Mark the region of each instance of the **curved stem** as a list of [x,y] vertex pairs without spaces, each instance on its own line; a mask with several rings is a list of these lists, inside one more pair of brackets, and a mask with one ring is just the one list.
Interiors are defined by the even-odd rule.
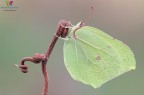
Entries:
[[43,64],[41,64],[42,66],[42,72],[44,76],[44,82],[45,80],[44,84],[44,87],[42,95],[47,95],[48,91],[48,75],[46,67],[46,65],[48,61],[50,55],[58,39],[58,37],[62,37],[65,38],[68,32],[68,27],[72,26],[71,25],[71,23],[64,20],[61,20],[58,25],[58,28],[55,35],[54,36],[49,46],[47,52],[46,50],[45,54],[36,53],[33,57],[25,57],[25,58],[21,60],[21,64],[18,66],[21,70],[23,73],[27,73],[28,71],[28,67],[24,64],[26,61],[30,61],[36,64],[41,63]]
[[24,65],[25,61],[35,62],[33,61],[35,60],[31,57],[26,57],[21,60],[21,65]]

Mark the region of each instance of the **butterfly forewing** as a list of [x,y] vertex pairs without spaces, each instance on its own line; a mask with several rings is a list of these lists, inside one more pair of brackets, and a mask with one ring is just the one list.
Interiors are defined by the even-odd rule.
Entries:
[[98,29],[92,27],[86,26],[85,26],[80,29],[78,29],[75,33],[76,38],[69,38],[71,39],[65,41],[64,48],[64,57],[65,65],[70,74],[74,79],[90,85],[96,88],[97,87],[98,87],[107,81],[116,77],[122,74],[123,73],[135,68],[135,61],[134,56],[130,48],[121,42],[113,38],[107,34],[103,32]]

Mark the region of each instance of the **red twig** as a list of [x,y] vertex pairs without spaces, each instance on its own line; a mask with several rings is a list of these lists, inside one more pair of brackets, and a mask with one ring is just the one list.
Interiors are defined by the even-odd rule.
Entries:
[[59,36],[60,37],[65,38],[67,34],[69,26],[70,27],[71,27],[71,23],[64,20],[61,20],[58,25],[58,28],[55,35],[54,36],[49,46],[47,52],[46,50],[45,54],[36,53],[34,56],[30,57],[26,57],[22,59],[20,65],[15,65],[18,66],[20,68],[23,73],[27,73],[28,72],[28,68],[24,63],[27,61],[33,62],[33,63],[37,64],[41,63],[42,67],[42,72],[44,76],[44,82],[45,80],[44,85],[44,89],[42,95],[47,95],[48,91],[48,74],[46,69],[46,65],[48,61],[50,55],[54,47],[56,42],[57,42]]
[[44,77],[45,82],[44,85],[43,94],[41,95],[47,95],[48,89],[48,74],[46,68],[46,64],[44,63],[40,64],[42,65],[42,70]]

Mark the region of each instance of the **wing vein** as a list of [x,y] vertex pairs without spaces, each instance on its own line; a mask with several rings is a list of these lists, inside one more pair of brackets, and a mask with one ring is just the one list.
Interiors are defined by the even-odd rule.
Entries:
[[78,56],[77,49],[76,40],[74,41],[75,43],[75,50],[77,63],[77,70],[76,68],[77,72],[77,76],[76,74],[77,78],[79,74],[78,73],[79,64],[78,63]]
[[[97,36],[99,39],[103,40],[103,42],[104,42],[113,48],[118,57],[118,58],[121,64],[122,63],[124,62],[119,55],[119,54],[113,46],[108,42],[104,41],[101,37]],[[122,66],[124,65],[121,65],[122,69],[126,71],[128,71]],[[91,33],[93,33],[92,31]],[[108,39],[110,39],[109,37]],[[107,38],[107,37],[106,36],[106,38]],[[119,73],[120,73],[120,72],[119,71]]]
[[86,44],[87,44],[96,49],[99,49],[103,51],[112,57],[119,63],[121,64],[116,58],[104,50],[103,50],[98,47],[96,47],[86,42],[79,38],[77,38],[77,39]]
[[[90,60],[89,57],[86,54],[85,50],[81,47],[88,60]],[[107,71],[105,68],[104,70],[108,79],[111,79],[109,78]],[[104,68],[104,64],[102,62],[100,62]],[[99,51],[96,49],[97,52],[98,52],[99,55],[100,55]],[[94,63],[92,62],[92,63]],[[93,64],[94,65],[94,64]],[[94,66],[93,67],[94,67]]]
[[[96,36],[100,39],[104,41],[102,42],[104,42],[113,48],[116,54],[117,55],[120,62],[118,63],[123,63],[125,61],[122,61],[121,57],[120,57],[118,52],[116,50],[109,42],[105,41],[101,38],[102,37]],[[126,70],[123,66],[122,64],[121,66],[123,69],[123,70],[127,71]],[[109,37],[108,39],[110,39]],[[92,32],[91,31],[91,33],[92,33]],[[119,73],[120,73],[120,72],[119,71]]]

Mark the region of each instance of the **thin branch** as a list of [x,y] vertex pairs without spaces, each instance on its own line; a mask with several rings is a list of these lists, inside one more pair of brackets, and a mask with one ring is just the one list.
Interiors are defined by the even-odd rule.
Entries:
[[58,28],[49,46],[47,52],[46,50],[45,54],[43,54],[37,53],[33,55],[35,56],[30,57],[26,57],[22,59],[20,65],[15,65],[20,68],[23,73],[27,73],[28,72],[28,68],[25,64],[26,61],[29,61],[34,63],[37,64],[41,63],[42,67],[42,71],[44,78],[44,87],[42,95],[47,95],[48,91],[48,75],[46,67],[47,61],[48,63],[49,56],[50,56],[53,49],[58,39],[58,37],[60,37],[65,38],[68,32],[69,26],[70,28],[72,24],[68,21],[62,20],[58,23]]
[[41,66],[42,64],[42,70],[44,78],[45,83],[44,84],[43,94],[41,95],[47,95],[48,89],[48,75],[45,62],[42,62]]

